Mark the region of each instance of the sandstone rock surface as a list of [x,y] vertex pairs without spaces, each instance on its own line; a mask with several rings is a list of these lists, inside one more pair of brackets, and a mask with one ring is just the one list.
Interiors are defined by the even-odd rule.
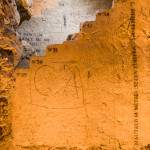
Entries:
[[149,81],[149,70],[150,66],[149,61],[149,33],[150,29],[149,10],[148,0],[140,1],[121,0],[116,2],[113,8],[107,11],[98,13],[96,17],[96,21],[86,21],[81,27],[80,32],[76,35],[75,40],[66,41],[62,44],[54,44],[47,47],[45,57],[38,56],[32,57],[30,64],[30,68],[26,69],[18,69],[16,73],[16,90],[12,100],[14,105],[13,118],[14,146],[18,149],[42,149],[46,150],[51,149],[82,149],[133,150],[148,149],[150,138],[149,134],[150,129],[149,116],[150,112],[149,109],[150,105],[149,100],[150,96],[149,91],[150,86]]
[[[17,68],[15,71],[11,63],[15,57],[11,57],[15,50],[18,59],[19,54],[16,47],[23,47],[17,39],[15,32],[14,32],[17,27],[17,16],[13,18],[9,11],[10,7],[5,1],[1,4],[7,4],[4,8],[7,15],[5,21],[5,13],[0,13],[4,15],[1,22],[2,26],[1,38],[6,45],[1,42],[2,47],[0,75],[1,92],[0,96],[0,112],[4,115],[0,119],[0,137],[6,144],[0,143],[0,150],[46,150],[55,149],[76,150],[80,149],[93,150],[146,150],[150,148],[150,119],[150,113],[149,109],[150,105],[150,60],[150,27],[150,9],[148,0],[117,0],[113,8],[104,12],[99,11],[96,16],[96,21],[85,21],[80,28],[80,32],[70,38],[62,44],[55,44],[47,46],[45,56],[35,56],[31,58],[29,68]],[[8,115],[8,109],[10,90],[14,82],[12,74],[16,76],[15,87],[12,93],[11,102],[12,112]],[[40,5],[36,6],[40,8],[50,3],[50,1],[42,1]],[[10,129],[11,123],[13,136],[12,140],[7,139],[11,133]],[[29,47],[28,50],[32,49],[28,44],[24,44],[24,47]],[[34,34],[33,37],[42,36],[39,34]],[[23,56],[30,55],[30,51]],[[24,36],[33,34],[29,32]],[[37,10],[34,2],[33,7]],[[37,0],[37,5],[41,2]],[[12,116],[10,121],[8,116]],[[5,54],[6,50],[10,53]],[[5,34],[9,31],[11,34]]]
[[[4,150],[9,149],[10,141],[12,135],[11,124],[11,117],[10,113],[11,111],[10,107],[11,105],[10,96],[14,87],[14,81],[15,83],[14,75],[13,77],[15,68],[20,60],[21,54],[22,56],[22,49],[23,49],[21,41],[18,36],[16,30],[18,27],[22,18],[21,14],[18,11],[18,6],[15,0],[1,0],[0,3],[0,150]],[[25,5],[20,4],[24,9]],[[28,12],[28,10],[25,11]]]

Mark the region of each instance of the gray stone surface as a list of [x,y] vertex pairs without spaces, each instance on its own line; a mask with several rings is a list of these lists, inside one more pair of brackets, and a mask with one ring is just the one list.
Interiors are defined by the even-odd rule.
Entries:
[[[57,0],[51,1],[53,0],[41,1],[33,0],[32,15],[33,15],[30,21],[25,21],[21,26],[19,30],[22,39],[27,41],[28,42],[33,46],[36,51],[38,55],[44,55],[44,51],[45,47],[49,44],[57,44],[61,43],[67,39],[68,35],[79,32],[80,28],[80,24],[86,21],[90,21],[95,20],[96,13],[98,10],[102,11],[105,9],[110,8],[112,4],[112,0]],[[38,3],[40,4],[38,7]],[[36,5],[36,7],[33,6]]]

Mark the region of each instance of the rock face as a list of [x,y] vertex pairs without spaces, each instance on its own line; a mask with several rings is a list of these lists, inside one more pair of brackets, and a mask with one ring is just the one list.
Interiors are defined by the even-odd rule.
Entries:
[[26,19],[29,19],[29,7],[27,7],[27,4],[29,4],[24,2],[26,1],[17,1],[17,2],[14,0],[2,0],[0,3],[0,26],[1,24],[0,33],[0,48],[7,51],[12,51],[12,52],[14,56],[14,64],[15,66],[18,62],[22,52],[21,42],[17,34],[16,30],[21,22]]
[[[32,57],[29,69],[16,69],[16,91],[12,98],[14,104],[12,118],[14,138],[13,139],[14,149],[18,150],[48,150],[59,149],[70,150],[74,149],[91,150],[145,150],[149,149],[150,133],[149,112],[150,102],[149,104],[150,95],[149,91],[150,87],[150,62],[149,64],[150,54],[149,50],[150,44],[149,38],[150,28],[149,0],[143,0],[133,1],[127,0],[118,0],[113,8],[107,11],[97,13],[95,21],[86,21],[81,27],[79,33],[74,36],[71,35],[63,44],[55,44],[47,46],[46,53],[43,57],[39,56]],[[35,34],[34,38],[40,43],[39,37],[43,36],[39,34]],[[31,36],[30,31],[25,36]]]
[[31,17],[31,15],[29,7],[31,7],[31,3],[28,2],[24,0],[17,0],[16,2],[18,11],[20,15],[20,24],[25,20],[29,20]]
[[34,48],[38,55],[44,55],[45,53],[44,49],[46,48],[46,45],[51,44],[58,44],[63,42],[67,39],[68,35],[73,34],[80,31],[80,24],[86,21],[90,21],[95,20],[96,12],[111,8],[112,4],[112,0],[75,0],[49,0],[45,1],[41,0],[35,0],[33,1],[33,5],[31,8],[32,16],[30,20],[25,22],[20,26],[19,31],[20,34],[22,39],[25,40],[31,44]]
[[19,41],[16,36],[16,31],[15,31],[20,21],[20,18],[15,1],[8,2],[10,1],[6,0],[2,0],[0,3],[0,21],[1,28],[0,29],[0,48],[3,50],[10,51],[8,50],[12,51],[16,58],[16,61],[19,58],[21,49]]
[[10,100],[10,97],[12,90],[14,87],[14,82],[15,80],[13,76],[14,71],[16,66],[20,60],[21,54],[22,56],[23,47],[20,39],[16,31],[20,23],[21,20],[21,22],[27,17],[23,15],[21,10],[20,12],[20,8],[24,9],[24,13],[29,14],[29,7],[27,7],[27,3],[24,2],[26,1],[17,1],[17,4],[15,0],[1,0],[0,3],[0,150],[4,150],[8,149],[9,143],[10,145],[11,129],[10,104],[11,104]]
[[[63,44],[55,44],[47,46],[45,56],[33,56],[30,61],[26,60],[20,63],[29,64],[29,68],[18,68],[14,69],[20,58],[29,58],[34,52],[32,46],[24,41],[21,42],[17,37],[16,30],[20,21],[17,10],[19,10],[21,5],[21,11],[26,12],[24,16],[29,15],[27,6],[29,1],[17,1],[18,7],[12,5],[11,1],[3,0],[0,5],[1,21],[1,33],[0,37],[2,41],[0,44],[0,124],[0,150],[84,150],[149,150],[150,146],[150,125],[149,121],[150,111],[149,112],[150,104],[150,78],[150,50],[150,15],[149,0],[118,0],[113,8],[103,12],[98,10],[95,21],[85,21],[80,28],[80,32],[69,36]],[[22,25],[23,37],[28,41],[36,39],[37,44],[41,42],[42,35],[41,32],[45,35],[45,30],[40,28],[49,25],[39,22],[34,24],[35,29],[41,29],[40,33],[25,32],[29,27],[30,21]],[[74,1],[59,1],[55,0],[51,1],[45,1],[35,0],[31,11],[37,17],[42,7],[54,8],[56,3],[63,7],[63,2],[69,6]],[[65,21],[64,12],[60,15],[61,9],[56,9],[64,24]],[[46,19],[53,18],[53,20],[58,19],[51,16],[47,15],[49,9],[44,11],[46,15]],[[83,5],[90,0],[84,1],[80,0],[79,4]],[[9,112],[10,102],[12,107],[11,116]],[[10,99],[10,91],[12,91],[11,102]],[[13,137],[11,140],[11,129],[13,133]],[[51,14],[57,16],[52,10]],[[15,89],[11,90],[14,85]],[[13,76],[15,74],[15,81]]]

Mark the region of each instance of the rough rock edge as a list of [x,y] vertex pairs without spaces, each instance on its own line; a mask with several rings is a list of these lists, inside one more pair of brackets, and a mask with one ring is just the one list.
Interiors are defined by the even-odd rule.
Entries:
[[21,23],[26,19],[30,19],[30,12],[28,7],[24,5],[23,1],[26,1],[24,0],[1,0],[0,3],[0,86],[0,137],[0,150],[5,150],[9,149],[12,150],[12,146],[10,148],[12,135],[11,134],[11,108],[10,110],[11,103],[9,99],[10,99],[12,89],[14,88],[14,84],[15,80],[13,76],[13,71],[14,73],[15,68],[19,61],[22,54],[22,51],[23,47],[16,30]]

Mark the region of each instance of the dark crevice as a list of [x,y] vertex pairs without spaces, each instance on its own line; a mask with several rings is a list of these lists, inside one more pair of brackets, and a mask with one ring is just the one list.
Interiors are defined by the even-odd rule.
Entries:
[[30,20],[31,16],[30,12],[24,7],[23,6],[21,3],[22,2],[17,0],[16,2],[17,6],[17,9],[20,15],[20,24],[18,25],[21,25],[23,21],[28,20]]

